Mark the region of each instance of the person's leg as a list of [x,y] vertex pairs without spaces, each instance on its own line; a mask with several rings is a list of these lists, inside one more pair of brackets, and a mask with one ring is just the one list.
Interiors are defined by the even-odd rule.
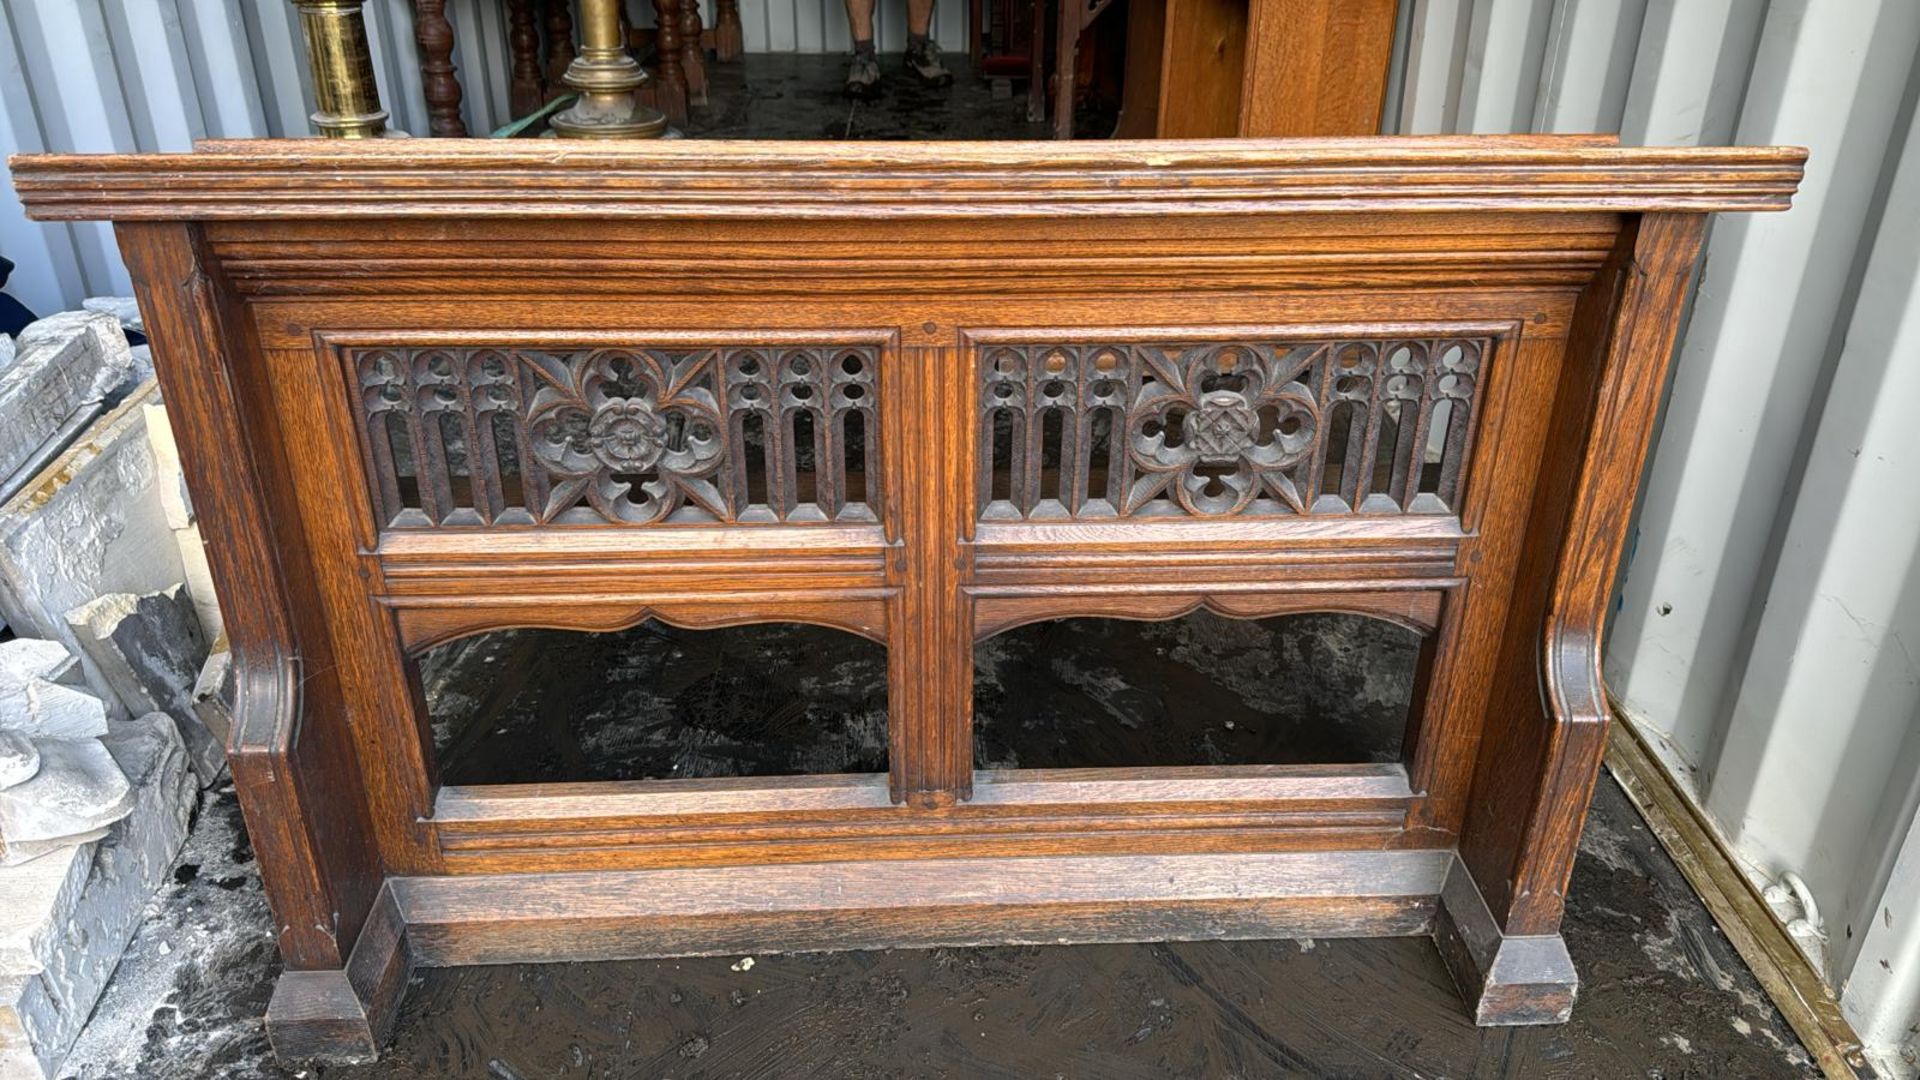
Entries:
[[[857,48],[863,42],[871,46],[874,36],[874,26],[873,21],[875,0],[844,0],[851,34]],[[930,12],[931,0],[927,0],[927,6]],[[924,18],[920,25],[926,26]]]
[[928,85],[943,86],[951,83],[952,77],[941,62],[938,48],[931,40],[930,29],[934,0],[907,0],[909,34],[906,57],[907,67],[920,81]]
[[873,16],[875,0],[845,0],[850,32],[853,39],[853,56],[844,86],[845,93],[850,97],[871,98],[880,91],[880,73],[874,48]]
[[[929,36],[934,0],[907,0],[909,35],[923,39]],[[871,4],[869,0],[868,9],[871,13]],[[849,0],[850,7],[853,0]]]

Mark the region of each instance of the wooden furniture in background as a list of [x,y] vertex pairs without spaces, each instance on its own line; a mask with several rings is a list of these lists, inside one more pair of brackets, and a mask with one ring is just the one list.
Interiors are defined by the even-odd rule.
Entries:
[[[737,61],[744,52],[737,0],[718,0],[715,27],[703,26],[698,0],[653,0],[657,24],[656,45],[670,41],[674,56],[666,57],[663,44],[653,83],[642,93],[677,125],[687,123],[687,104],[705,104],[709,98],[705,51],[712,47],[721,62]],[[542,57],[541,22],[533,0],[505,0],[508,12],[509,104],[516,118],[529,115],[556,96],[569,92],[564,76],[577,54],[571,0],[544,0],[547,53]],[[456,37],[443,0],[410,0],[431,136],[464,137],[469,134],[461,114],[463,91],[452,59]],[[365,0],[350,0],[355,9]]]
[[[1128,9],[1127,76],[1117,138],[1293,137],[1366,135],[1379,132],[1396,25],[1398,0],[1135,0]],[[1063,113],[1056,100],[1056,136],[1071,137],[1071,105]]]
[[[1780,148],[1622,148],[1586,136],[1500,138],[1053,144],[409,141],[207,143],[190,155],[16,157],[13,179],[36,220],[113,220],[133,275],[225,608],[238,685],[231,762],[286,960],[267,1023],[283,1057],[373,1055],[414,966],[830,948],[1176,938],[1432,934],[1480,1024],[1564,1020],[1578,982],[1557,929],[1582,819],[1606,740],[1598,645],[1637,482],[1708,212],[1784,210],[1800,178],[1803,152]],[[888,774],[453,787],[439,784],[415,658],[438,642],[504,626],[606,631],[653,618],[692,628],[798,619],[868,636],[889,650]],[[975,771],[971,714],[974,642],[1020,623],[1072,615],[1165,619],[1203,606],[1232,617],[1333,610],[1388,620],[1425,635],[1404,760],[1389,764]]]

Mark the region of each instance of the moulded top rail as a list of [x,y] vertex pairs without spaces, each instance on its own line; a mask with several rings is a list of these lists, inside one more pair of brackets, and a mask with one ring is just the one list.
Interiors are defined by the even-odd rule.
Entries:
[[191,153],[118,155],[33,154],[11,159],[14,184],[31,217],[42,220],[238,220],[275,218],[574,217],[818,219],[1115,216],[1454,211],[1703,212],[1785,210],[1801,178],[1806,151],[1792,147],[1621,147],[1611,135],[1121,141],[859,142],[653,140],[621,143],[553,140],[323,139],[205,141]]

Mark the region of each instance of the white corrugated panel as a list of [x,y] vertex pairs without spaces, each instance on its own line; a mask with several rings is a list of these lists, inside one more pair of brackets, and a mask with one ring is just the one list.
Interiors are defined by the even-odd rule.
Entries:
[[[1793,213],[1734,217],[1715,225],[1650,472],[1607,657],[1610,684],[1736,849],[1769,878],[1792,870],[1812,887],[1829,936],[1821,957],[1847,1011],[1887,1068],[1908,1069],[1898,1052],[1920,1018],[1920,467],[1920,232],[1920,140],[1915,137],[1920,5],[1913,0],[1407,0],[1388,123],[1404,132],[1619,131],[1629,143],[1797,143],[1813,150],[1806,183]],[[303,134],[312,105],[292,7],[282,0],[0,0],[0,151],[180,149],[193,137]],[[107,228],[26,223],[14,199],[0,199],[0,250],[23,265],[9,289],[42,311],[70,305],[89,294],[127,290]],[[499,0],[450,0],[467,125],[478,134],[507,120],[505,16]],[[739,0],[749,51],[840,52],[849,46],[842,0]],[[367,11],[384,98],[398,128],[427,128],[408,0],[370,0]],[[936,34],[949,49],[964,48],[965,3],[946,0],[936,10]],[[905,41],[902,0],[879,0],[878,43],[893,51]],[[651,4],[630,0],[637,25],[652,25]]]
[[1707,813],[1760,877],[1798,873],[1817,899],[1828,941],[1808,942],[1883,1069],[1905,1075],[1920,1008],[1920,493],[1920,149],[1915,129],[1920,8],[1913,0],[1414,0],[1403,79],[1389,117],[1411,132],[1620,130],[1629,143],[1795,143],[1812,149],[1806,182],[1791,214],[1734,216],[1714,226],[1642,502],[1606,661],[1610,685]]
[[[0,0],[0,159],[17,152],[179,150],[204,137],[300,136],[309,133],[313,101],[298,23],[290,0]],[[74,307],[85,296],[130,292],[109,227],[103,224],[43,225],[27,222],[16,199],[0,197],[0,252],[19,265],[6,289],[38,312]],[[508,99],[510,72],[505,4],[498,0],[448,0],[447,13],[457,37],[453,59],[463,89],[462,114],[470,134],[485,134],[512,120]],[[425,134],[428,124],[410,0],[369,0],[364,10],[381,97],[396,129]],[[747,46],[750,52],[840,53],[851,49],[843,0],[739,0]],[[906,40],[905,0],[878,0],[875,37],[882,51],[900,51]],[[934,10],[934,36],[948,50],[965,50],[965,0],[942,0]],[[650,28],[655,20],[650,0],[626,0],[634,25]],[[712,25],[714,0],[701,0],[707,25]]]

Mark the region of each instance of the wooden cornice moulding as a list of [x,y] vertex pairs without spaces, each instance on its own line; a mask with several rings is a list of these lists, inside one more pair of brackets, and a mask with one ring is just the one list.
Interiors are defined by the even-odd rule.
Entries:
[[[1806,155],[1795,148],[1625,148],[1604,137],[1517,136],[1276,142],[574,144],[480,140],[209,142],[187,155],[15,157],[14,181],[35,218],[116,219],[231,632],[239,694],[230,756],[285,961],[266,1024],[283,1057],[374,1055],[415,965],[910,945],[1431,933],[1479,1024],[1563,1021],[1578,983],[1558,930],[1579,835],[1606,741],[1598,654],[1607,603],[1709,212],[1785,209]],[[887,759],[864,775],[464,785],[423,698],[419,653],[490,628],[612,631],[648,619],[699,629],[763,622],[817,623],[885,646]],[[1077,617],[1167,619],[1202,608],[1240,620],[1325,612],[1378,621],[1417,655],[1401,741],[1387,762],[1307,761],[1049,770],[975,768],[975,642],[1028,621]]]
[[1528,136],[1357,139],[952,143],[872,143],[673,140],[598,144],[503,140],[246,140],[201,142],[192,153],[120,156],[25,154],[11,159],[15,186],[31,217],[41,220],[178,220],[402,217],[449,214],[514,218],[591,217],[808,219],[1186,215],[1458,211],[1753,211],[1785,209],[1801,178],[1805,150],[1783,147],[1623,148],[1602,137]]

